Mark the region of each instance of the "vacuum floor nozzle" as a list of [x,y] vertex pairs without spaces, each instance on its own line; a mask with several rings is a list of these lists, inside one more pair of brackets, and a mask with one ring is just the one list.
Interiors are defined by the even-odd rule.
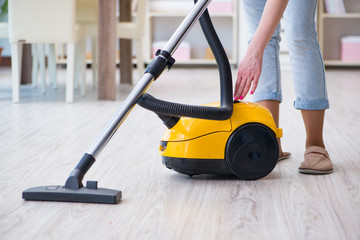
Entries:
[[48,201],[71,202],[96,203],[115,204],[119,202],[122,196],[121,191],[111,189],[101,188],[97,188],[82,187],[78,189],[69,189],[62,186],[41,186],[31,188],[24,191],[22,196],[24,200],[43,201]]

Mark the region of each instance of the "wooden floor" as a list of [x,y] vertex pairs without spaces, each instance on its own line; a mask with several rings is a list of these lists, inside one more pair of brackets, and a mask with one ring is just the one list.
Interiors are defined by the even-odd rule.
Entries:
[[[119,189],[123,192],[123,198],[118,205],[24,201],[21,197],[22,191],[30,187],[46,185],[63,185],[68,175],[108,122],[131,90],[130,86],[118,86],[118,101],[97,101],[97,92],[93,90],[89,79],[87,98],[77,96],[75,104],[66,104],[64,89],[65,73],[63,69],[58,69],[59,89],[55,91],[49,87],[46,95],[41,95],[41,90],[26,86],[21,86],[21,102],[15,105],[11,101],[11,88],[10,69],[0,68],[0,190],[0,239],[155,239],[322,239],[360,239],[360,106],[360,70],[328,70],[326,74],[331,108],[326,113],[324,137],[335,168],[334,174],[323,176],[312,176],[299,174],[297,169],[303,157],[305,136],[300,112],[293,109],[293,88],[289,66],[282,71],[284,99],[281,108],[281,127],[284,131],[283,150],[292,152],[292,158],[282,162],[265,178],[255,181],[246,181],[215,176],[199,176],[191,178],[174,172],[164,167],[158,154],[158,145],[165,128],[155,114],[136,107],[100,155],[84,180],[99,180],[99,187]],[[149,92],[161,98],[195,104],[210,102],[219,99],[217,69],[175,68],[165,74],[149,88]]]

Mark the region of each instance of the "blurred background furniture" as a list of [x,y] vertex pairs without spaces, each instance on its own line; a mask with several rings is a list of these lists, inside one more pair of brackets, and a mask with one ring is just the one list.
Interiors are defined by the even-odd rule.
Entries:
[[116,48],[116,26],[115,28],[116,20],[116,0],[107,0],[105,1],[99,0],[99,10],[98,8],[99,15],[99,19],[98,30],[99,34],[98,39],[98,97],[99,100],[116,100],[116,93],[115,74],[116,66],[115,62],[116,58],[115,54]]
[[38,77],[39,71],[40,73],[41,85],[42,89],[42,93],[45,94],[46,92],[46,74],[45,67],[46,69],[45,56],[46,46],[48,51],[48,56],[47,60],[49,71],[49,77],[52,87],[57,90],[57,82],[56,67],[55,44],[52,43],[50,44],[34,43],[36,44],[31,44],[32,64],[32,70],[31,79],[32,85],[35,89],[37,87]]
[[[4,22],[0,22],[0,38],[8,38],[8,23]],[[1,62],[1,51],[4,49],[0,48],[0,64]]]
[[[120,75],[121,83],[128,83],[132,84],[132,71],[133,67],[132,56],[132,41],[136,39],[136,49],[137,65],[140,75],[142,75],[144,71],[144,52],[142,47],[143,43],[145,28],[146,0],[123,0],[119,1],[119,16],[118,22],[115,13],[116,13],[116,0],[110,0],[108,1],[99,1],[99,20],[98,29],[99,33],[98,46],[98,95],[99,99],[108,100],[115,100],[116,96],[115,87],[115,66],[113,63],[115,56],[116,46],[115,37],[120,38]],[[134,15],[135,21],[132,18]]]
[[[98,33],[98,0],[76,0],[76,22],[81,25],[84,29],[85,38],[90,38],[91,48],[91,54],[86,53],[88,52],[83,52],[83,57],[90,61],[92,69],[92,75],[93,87],[95,88],[97,84],[97,75],[98,70],[97,63],[97,55]],[[77,68],[77,72],[76,77],[75,84],[78,83],[79,73],[80,68]],[[81,49],[86,50],[86,41],[82,41],[83,47],[82,45]]]
[[[328,67],[349,67],[360,68],[360,56],[352,60],[342,58],[342,37],[355,36],[360,37],[360,1],[347,0],[339,1],[340,5],[334,4],[330,1],[320,0],[318,2],[317,14],[318,36],[320,46],[325,66]],[[357,50],[353,48],[351,52],[353,54]]]
[[[103,1],[95,0],[14,0],[9,2],[9,38],[11,45],[12,55],[13,101],[17,103],[20,99],[21,56],[24,42],[32,44],[32,58],[33,66],[32,71],[33,87],[37,86],[38,75],[40,74],[42,90],[45,94],[46,88],[45,65],[45,56],[47,51],[48,66],[51,83],[57,89],[56,76],[56,45],[66,44],[66,65],[67,69],[66,82],[66,102],[74,102],[74,90],[79,82],[81,94],[85,96],[86,38],[91,38],[91,54],[87,59],[91,59],[92,69],[92,79],[95,87],[98,82],[98,99],[114,100],[116,93],[115,80],[116,38],[125,39],[129,42],[128,49],[124,47],[120,58],[121,72],[131,76],[133,65],[131,51],[132,47],[131,43],[135,40],[136,62],[140,76],[144,71],[144,53],[143,49],[144,41],[146,5],[146,0],[124,0],[118,1],[121,10],[130,4],[130,20],[120,22],[116,17],[116,0]],[[132,78],[127,77],[125,82],[132,83]],[[98,81],[100,75],[102,80]]]
[[[131,40],[135,40],[136,62],[138,72],[141,77],[144,72],[144,65],[145,57],[144,46],[145,30],[146,10],[146,6],[147,0],[131,0],[130,19],[126,20],[122,20],[122,14],[128,12],[126,8],[125,11],[121,11],[122,7],[120,5],[120,22],[117,23],[116,28],[116,33],[118,38],[123,39]],[[132,84],[132,80],[131,76],[121,75],[129,79],[121,79],[121,82],[129,83]],[[120,42],[120,51],[126,51],[126,49],[122,49],[122,45]],[[135,20],[132,19],[132,16],[135,16]],[[131,52],[130,50],[130,55],[132,55]]]
[[[76,5],[74,0],[53,0],[49,1],[45,0],[13,0],[9,2],[9,39],[11,43],[12,59],[13,102],[19,102],[20,96],[20,87],[21,65],[22,47],[23,43],[67,43],[67,64],[66,87],[66,102],[70,103],[74,101],[74,88],[75,66],[76,61],[81,65],[83,60],[75,61],[75,54],[77,50],[78,43],[83,35],[81,26],[76,23]],[[84,85],[84,78],[81,83]]]

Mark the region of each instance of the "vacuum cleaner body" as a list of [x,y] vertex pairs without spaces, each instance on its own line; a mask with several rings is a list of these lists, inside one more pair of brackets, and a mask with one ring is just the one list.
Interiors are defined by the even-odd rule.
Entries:
[[[206,174],[234,174],[240,178],[250,180],[258,179],[265,176],[271,172],[277,163],[279,151],[277,140],[276,138],[282,137],[282,129],[277,128],[270,112],[265,108],[260,105],[248,102],[235,102],[233,106],[233,113],[230,119],[220,121],[182,117],[175,126],[166,131],[160,143],[159,151],[162,156],[164,165],[169,168],[181,173],[189,175]],[[219,106],[219,102],[208,104],[208,106]]]

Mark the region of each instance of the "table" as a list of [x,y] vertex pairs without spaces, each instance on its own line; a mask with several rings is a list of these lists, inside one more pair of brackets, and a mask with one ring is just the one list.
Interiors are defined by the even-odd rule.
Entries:
[[[115,63],[116,57],[116,4],[116,0],[107,0],[105,1],[99,0],[99,32],[98,49],[99,53],[98,76],[98,100],[116,100],[116,89],[115,76],[116,67]],[[132,79],[131,45],[131,40],[120,40],[120,47],[121,51],[120,60],[120,75],[121,83],[131,83]],[[119,0],[120,14],[120,21],[126,21],[131,19],[131,0]]]
[[[119,42],[120,50],[121,48],[120,55],[120,83],[125,83],[132,84],[132,41],[127,39],[120,39]],[[132,13],[131,8],[131,0],[119,0],[119,4],[120,10],[119,8],[120,16],[120,21],[131,21],[132,16],[131,13]]]

